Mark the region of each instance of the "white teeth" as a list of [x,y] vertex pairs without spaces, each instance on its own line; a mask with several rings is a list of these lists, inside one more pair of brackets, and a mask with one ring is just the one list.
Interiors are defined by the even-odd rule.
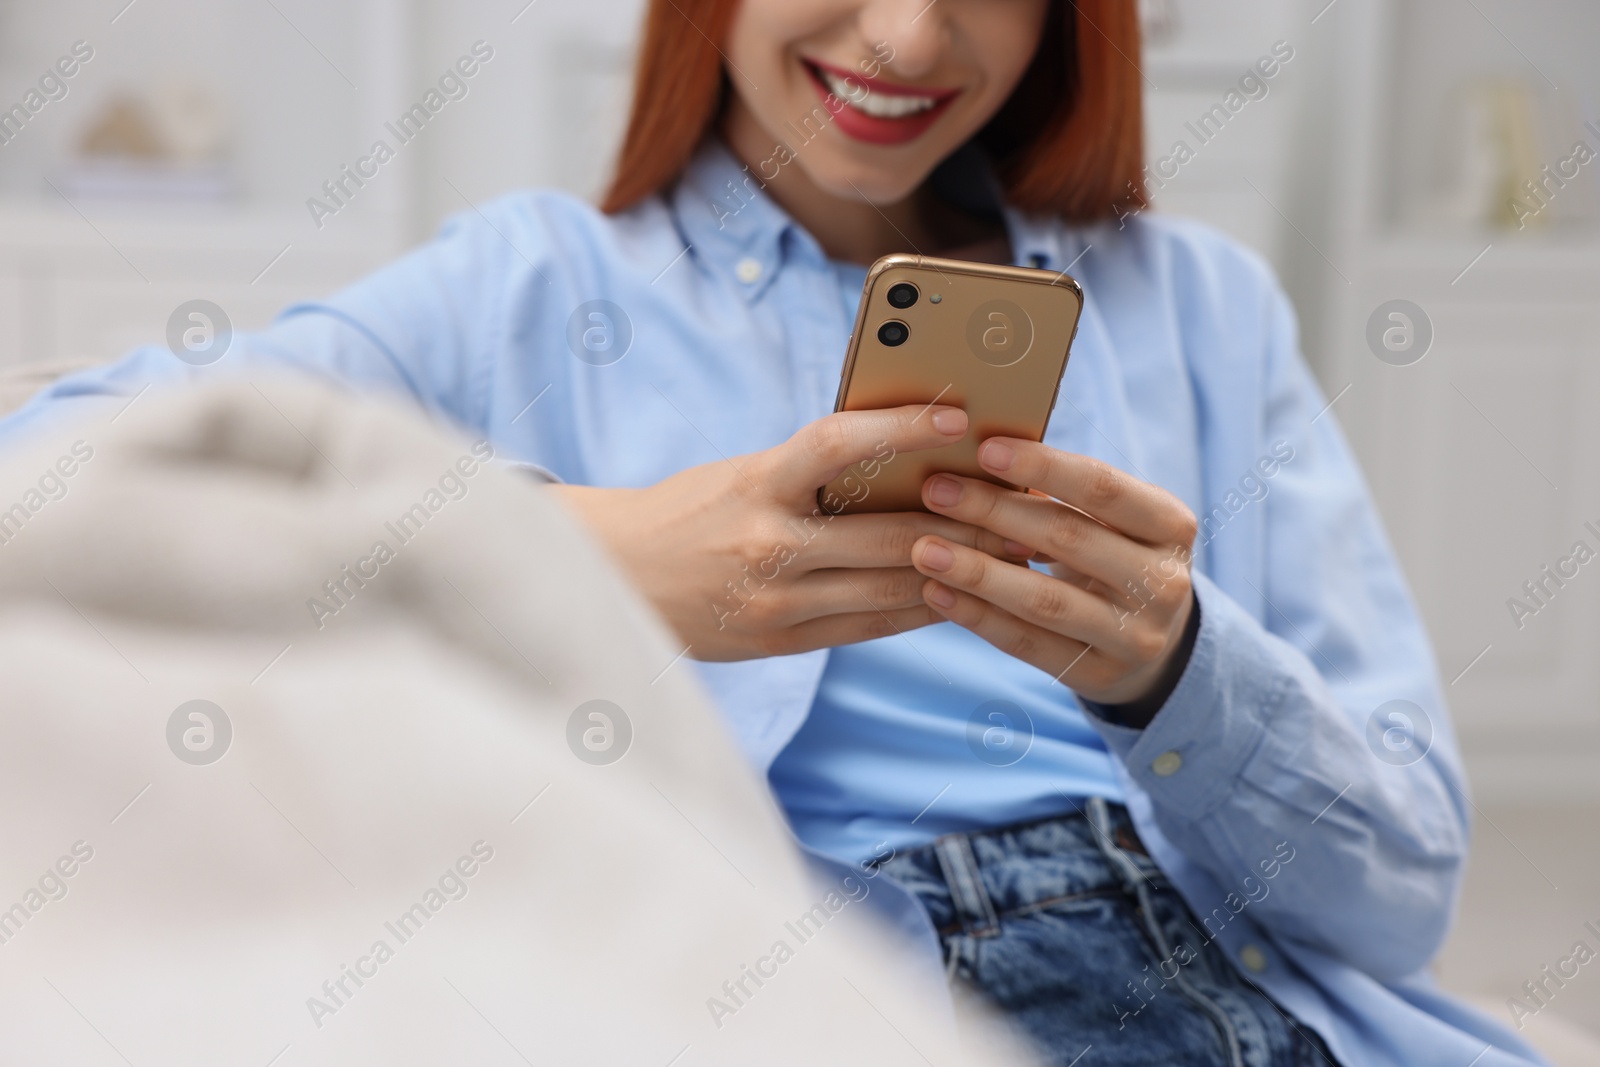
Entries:
[[857,109],[870,116],[890,119],[907,117],[933,108],[940,102],[935,98],[918,96],[891,95],[884,93],[871,93],[861,81],[849,80],[825,70],[820,70],[821,75],[831,91]]

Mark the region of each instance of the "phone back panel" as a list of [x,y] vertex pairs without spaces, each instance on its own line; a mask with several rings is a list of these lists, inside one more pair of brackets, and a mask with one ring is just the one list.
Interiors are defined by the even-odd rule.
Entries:
[[[858,463],[819,491],[819,502],[829,513],[923,510],[921,487],[932,473],[951,472],[1006,485],[978,467],[977,446],[992,435],[1041,441],[1047,426],[1082,310],[1083,294],[1078,282],[1063,273],[897,254],[878,260],[869,271],[834,410],[869,410],[935,402],[964,408],[971,422],[967,435],[955,445]],[[887,294],[899,283],[910,283],[919,291],[915,303],[905,308],[892,307]],[[903,344],[891,346],[880,339],[880,330],[891,321],[903,323],[910,333]]]

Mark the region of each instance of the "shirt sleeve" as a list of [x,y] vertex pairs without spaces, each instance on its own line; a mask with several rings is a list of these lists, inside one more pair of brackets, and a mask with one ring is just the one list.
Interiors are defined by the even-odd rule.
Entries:
[[1295,441],[1296,454],[1273,479],[1265,507],[1260,558],[1216,576],[1193,575],[1202,620],[1189,664],[1165,705],[1142,731],[1090,717],[1135,784],[1148,795],[1161,833],[1222,885],[1246,894],[1260,862],[1292,847],[1294,860],[1277,868],[1272,893],[1252,906],[1252,915],[1276,937],[1307,944],[1382,980],[1408,975],[1424,967],[1442,944],[1453,912],[1467,847],[1467,805],[1455,745],[1428,642],[1353,456],[1298,352],[1292,312],[1274,286],[1266,358],[1264,442]]
[[274,370],[302,371],[354,390],[395,394],[462,428],[482,432],[486,424],[493,355],[503,346],[507,307],[514,300],[523,311],[548,298],[550,263],[540,269],[541,249],[549,248],[532,213],[509,200],[449,220],[435,239],[326,300],[292,305],[268,328],[256,333],[238,333],[215,361],[193,366],[162,345],[146,345],[109,364],[66,377],[50,385],[0,424],[0,446],[91,408],[114,414],[149,388],[168,388],[221,376],[252,376]]

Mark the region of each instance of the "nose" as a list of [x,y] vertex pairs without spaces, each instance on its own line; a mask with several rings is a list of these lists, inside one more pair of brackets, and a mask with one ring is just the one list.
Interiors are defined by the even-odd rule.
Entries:
[[950,27],[944,10],[953,0],[871,0],[863,5],[859,18],[859,29],[871,47],[887,46],[888,50],[880,50],[879,59],[889,57],[888,66],[892,72],[905,79],[915,79],[925,75],[935,68],[949,46]]

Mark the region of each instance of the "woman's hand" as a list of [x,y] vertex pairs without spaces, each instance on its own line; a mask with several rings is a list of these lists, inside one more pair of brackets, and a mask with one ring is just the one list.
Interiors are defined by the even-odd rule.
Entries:
[[952,444],[966,434],[968,417],[958,408],[911,406],[889,410],[838,413],[813,422],[783,444],[763,452],[692,468],[642,490],[552,487],[597,534],[698,660],[734,660],[800,652],[883,637],[943,620],[924,603],[921,577],[911,565],[912,547],[925,535],[978,554],[1003,553],[1003,538],[955,520],[922,513],[834,514],[818,505],[817,490],[854,466],[854,500],[870,494],[873,477],[898,454]]
[[[1091,458],[1016,439],[993,438],[981,446],[978,459],[987,471],[1033,491],[1025,494],[980,480],[937,474],[924,484],[923,501],[934,512],[993,532],[1007,541],[1003,553],[986,554],[934,533],[920,539],[912,553],[916,568],[929,579],[921,591],[928,605],[1005,652],[1046,671],[1090,701],[1124,705],[1150,696],[1180,644],[1193,605],[1189,569],[1197,524],[1193,513],[1173,495]],[[994,558],[998,554],[1029,552],[1037,560],[1051,563],[1054,576]]]

